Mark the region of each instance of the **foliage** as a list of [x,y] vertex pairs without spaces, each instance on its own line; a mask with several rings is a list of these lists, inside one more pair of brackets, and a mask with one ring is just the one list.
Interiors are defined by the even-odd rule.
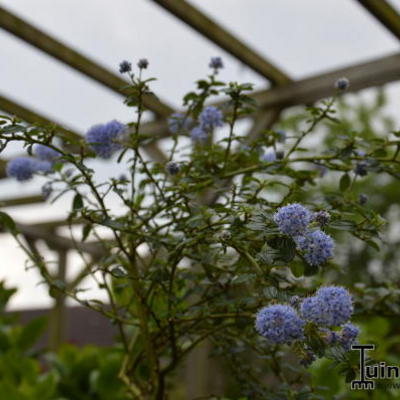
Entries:
[[10,297],[15,293],[15,289],[8,289],[4,287],[4,283],[0,283],[0,301],[1,305],[0,316],[0,390],[1,398],[12,400],[83,400],[87,399],[106,400],[125,400],[129,398],[124,393],[123,385],[117,376],[122,357],[121,351],[117,349],[87,347],[80,349],[68,344],[63,345],[56,354],[39,348],[36,343],[46,326],[46,319],[40,318],[35,319],[24,325],[18,324],[16,314],[5,313],[5,307]]
[[[382,126],[374,127],[372,120],[383,104],[383,96],[377,96],[377,104],[352,106],[338,98],[332,82],[332,97],[303,111],[284,116],[277,129],[267,129],[251,140],[239,134],[238,120],[253,114],[256,104],[249,94],[252,84],[224,83],[218,79],[218,68],[184,97],[185,110],[181,124],[175,123],[165,163],[147,161],[142,148],[152,146],[158,133],[148,134],[142,121],[144,96],[153,96],[149,86],[153,79],[142,79],[143,67],[136,76],[130,69],[123,68],[131,81],[126,104],[136,110],[137,118],[105,143],[116,154],[112,162],[124,165],[127,175],[107,178],[97,176],[89,161],[95,157],[93,141],[89,143],[62,135],[61,145],[54,138],[61,135],[53,128],[28,126],[13,118],[2,117],[0,135],[4,143],[21,142],[30,155],[35,145],[44,145],[60,153],[50,172],[34,171],[47,177],[51,201],[69,194],[72,202],[67,223],[83,226],[79,234],[71,227],[71,233],[85,265],[85,275],[92,277],[108,296],[108,305],[95,298],[86,299],[80,289],[72,289],[57,282],[49,272],[48,264],[34,247],[28,246],[8,215],[0,213],[0,221],[13,235],[53,292],[58,291],[107,316],[119,328],[123,357],[109,354],[109,359],[100,357],[94,348],[73,357],[66,348],[59,357],[71,365],[69,372],[60,368],[57,373],[66,379],[65,390],[74,391],[74,375],[90,376],[87,396],[102,376],[119,376],[124,383],[127,397],[134,399],[166,399],[174,373],[193,349],[206,340],[213,342],[213,354],[223,359],[223,366],[230,370],[234,380],[226,385],[224,396],[234,399],[316,399],[345,392],[344,378],[353,379],[359,366],[356,354],[327,342],[326,332],[309,320],[304,328],[305,337],[288,344],[273,343],[258,335],[254,327],[255,314],[261,308],[308,297],[322,285],[339,284],[349,288],[355,303],[355,318],[362,328],[361,338],[369,341],[369,321],[374,315],[399,316],[397,282],[378,279],[366,272],[365,264],[382,256],[396,269],[396,242],[381,248],[385,225],[384,215],[395,200],[399,174],[400,133],[395,131],[388,120],[379,117]],[[315,218],[307,222],[306,243],[296,235],[280,230],[276,216],[277,210],[292,203],[302,204]],[[218,110],[204,107],[208,99],[224,93],[228,99]],[[89,263],[83,255],[85,241],[96,246],[96,256]],[[341,377],[327,379],[327,360],[338,367]],[[322,239],[323,256],[310,257],[310,253]],[[225,125],[224,135],[217,129],[222,115]],[[393,334],[391,325],[377,340]],[[360,201],[360,194],[368,194],[369,202]],[[376,182],[383,182],[380,194],[375,189]],[[329,259],[335,240],[334,258]],[[193,137],[190,147],[186,136]],[[97,374],[88,371],[98,367]]]

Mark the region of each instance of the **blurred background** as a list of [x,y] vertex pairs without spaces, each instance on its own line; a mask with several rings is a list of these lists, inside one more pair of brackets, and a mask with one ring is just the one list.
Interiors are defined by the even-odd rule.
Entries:
[[[135,63],[141,58],[147,58],[151,64],[145,74],[158,78],[151,86],[160,100],[175,109],[181,109],[183,95],[194,87],[194,82],[208,73],[209,57],[222,56],[225,66],[220,76],[223,81],[253,82],[257,91],[271,86],[267,79],[251,69],[152,1],[138,0],[119,0],[111,2],[104,0],[35,0],[2,0],[0,6],[114,73],[118,75],[118,65],[124,58]],[[195,0],[188,2],[232,33],[294,80],[298,80],[396,53],[400,47],[400,41],[358,2],[349,0],[304,0],[300,2],[291,0]],[[92,125],[115,119],[125,122],[133,121],[132,110],[124,105],[122,96],[34,47],[5,30],[0,29],[0,95],[82,134]],[[1,233],[0,238],[1,257],[0,279],[19,289],[10,304],[11,309],[41,308],[50,305],[50,298],[45,287],[39,284],[40,279],[36,271],[25,269],[25,257],[11,237]],[[61,219],[67,214],[66,202],[52,204],[40,203],[7,207],[7,211],[21,223],[29,224]],[[22,184],[6,179],[0,180],[0,205],[4,200],[40,194],[43,178],[36,178],[32,183]],[[400,82],[385,85],[387,100],[385,111],[396,123],[400,122],[399,111],[400,101],[399,94]],[[100,174],[119,176],[122,167],[105,162],[95,165]],[[374,89],[366,89],[356,94],[349,94],[350,101],[374,101]],[[21,147],[9,147],[2,156],[7,159],[21,153]],[[68,274],[72,277],[79,267],[70,254]],[[388,1],[400,14],[400,1]],[[248,126],[244,121],[242,130]]]

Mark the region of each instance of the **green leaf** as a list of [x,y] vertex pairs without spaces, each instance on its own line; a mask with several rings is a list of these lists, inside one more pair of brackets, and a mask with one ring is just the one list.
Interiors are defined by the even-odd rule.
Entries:
[[280,259],[286,263],[290,262],[295,257],[296,251],[295,253],[296,247],[296,246],[293,240],[285,237],[276,237],[267,241],[268,245],[274,249],[277,249],[279,252]]
[[73,201],[73,205],[72,206],[73,210],[75,210],[82,209],[84,205],[83,202],[82,195],[81,197],[80,193],[77,193],[74,197]]
[[349,231],[353,231],[356,229],[356,225],[353,221],[349,220],[337,220],[339,221],[334,221],[329,224],[329,227],[338,230]]
[[305,268],[305,264],[301,262],[294,262],[290,264],[290,268],[292,272],[295,277],[300,277],[304,275]]
[[317,266],[313,266],[307,263],[305,263],[304,274],[306,276],[312,276],[317,274],[319,269]]
[[44,331],[47,325],[47,317],[41,317],[32,320],[24,326],[22,330],[17,339],[16,344],[21,351],[25,351],[31,348],[36,342]]
[[128,275],[125,269],[119,266],[118,267],[114,267],[111,271],[111,273],[114,277],[119,278],[126,277]]
[[346,172],[341,178],[340,180],[339,187],[341,191],[345,191],[350,187],[351,181],[350,177]]
[[380,251],[380,247],[376,242],[371,239],[372,240],[367,240],[366,243],[375,250],[379,252]]
[[4,228],[6,230],[12,233],[12,234],[16,234],[17,232],[17,230],[16,225],[14,221],[7,213],[3,212],[0,211],[0,226]]
[[91,224],[87,224],[83,226],[82,231],[82,242],[84,242],[86,240],[90,233],[92,229],[93,225]]

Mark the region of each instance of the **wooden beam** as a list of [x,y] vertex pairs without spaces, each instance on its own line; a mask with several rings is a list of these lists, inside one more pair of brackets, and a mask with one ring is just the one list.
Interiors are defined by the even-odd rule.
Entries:
[[332,96],[335,92],[334,85],[335,81],[340,77],[347,77],[350,81],[350,86],[346,93],[350,92],[354,92],[371,87],[383,85],[395,81],[400,80],[400,52],[392,55],[374,60],[335,70],[295,82],[284,87],[276,88],[254,92],[252,96],[258,103],[259,107],[287,107],[304,104],[310,104],[324,98]]
[[37,227],[19,223],[16,223],[17,230],[26,237],[35,240],[44,240],[49,247],[58,250],[64,251],[77,249],[81,251],[89,254],[95,257],[101,256],[105,250],[101,244],[97,243],[81,243],[75,242],[68,238],[57,235],[53,232]]
[[70,225],[75,226],[84,224],[86,221],[83,219],[78,219],[71,221],[66,220],[68,219],[52,219],[54,220],[50,220],[42,222],[38,222],[30,224],[32,226],[44,229],[50,230],[54,230],[61,227],[66,227]]
[[366,9],[378,20],[398,39],[400,39],[400,15],[396,10],[388,1],[384,0],[355,0],[359,3]]
[[44,202],[44,199],[42,195],[32,195],[30,196],[19,197],[7,198],[0,198],[0,207],[11,207],[18,206],[35,204]]
[[253,119],[253,124],[246,136],[246,143],[249,144],[259,138],[263,131],[272,127],[275,122],[279,119],[282,109],[280,108],[273,108],[271,109],[264,109],[258,110]]
[[[53,305],[49,317],[49,345],[52,350],[57,350],[61,344],[65,341],[66,321],[65,322],[66,307],[65,303],[66,297],[61,291],[56,291],[54,296]],[[67,279],[66,281],[68,262],[68,250],[59,250],[58,255],[57,276],[56,274],[57,281],[62,282],[67,286]]]
[[61,123],[53,121],[46,117],[35,112],[3,95],[0,94],[0,110],[1,110],[11,115],[14,115],[28,123],[33,124],[37,124],[46,127],[55,128],[56,130],[64,135],[73,139],[76,139],[81,137],[78,133],[69,128],[65,127]]
[[219,25],[212,19],[184,0],[155,0],[155,2],[217,45],[261,75],[269,80],[274,84],[279,85],[283,85],[291,82],[290,77],[270,62],[264,58],[246,44],[231,33]]
[[[57,40],[21,18],[16,16],[2,7],[0,7],[0,27],[33,46],[41,50],[87,76],[121,95],[126,95],[126,89],[127,81],[80,53]],[[161,117],[167,117],[174,111],[171,107],[160,101],[155,95],[146,95],[143,100],[145,107]]]
[[6,166],[8,161],[4,159],[0,159],[0,179],[2,179],[6,178]]

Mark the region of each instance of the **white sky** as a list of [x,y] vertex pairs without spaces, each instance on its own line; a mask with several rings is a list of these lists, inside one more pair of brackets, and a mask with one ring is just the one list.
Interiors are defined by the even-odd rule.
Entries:
[[[149,0],[34,0],[0,0],[1,5],[117,73],[119,61],[126,59],[135,62],[144,56],[150,60],[149,75],[158,77],[153,88],[160,98],[175,107],[180,107],[182,96],[191,88],[194,81],[206,74],[208,61],[211,56],[222,55],[225,65],[221,78],[225,80],[249,81],[255,83],[257,88],[267,87],[266,81]],[[295,79],[400,51],[400,43],[353,0],[192,0],[193,4],[199,7]],[[125,122],[132,119],[132,111],[123,105],[121,97],[0,29],[0,93],[35,110],[82,132],[95,123],[104,122],[115,118]],[[39,280],[35,271],[24,271],[24,259],[11,238],[0,236],[3,254],[0,264],[0,278],[21,288],[13,302],[12,307],[37,307],[48,304],[48,297],[42,287],[36,285]],[[20,207],[8,210],[21,221],[38,221],[62,215],[62,205],[53,207],[41,206]],[[23,185],[3,180],[0,184],[1,198],[36,193],[41,183]],[[390,99],[389,112],[397,118],[399,103],[398,83],[387,86]],[[391,3],[400,9],[400,2],[395,0]]]

